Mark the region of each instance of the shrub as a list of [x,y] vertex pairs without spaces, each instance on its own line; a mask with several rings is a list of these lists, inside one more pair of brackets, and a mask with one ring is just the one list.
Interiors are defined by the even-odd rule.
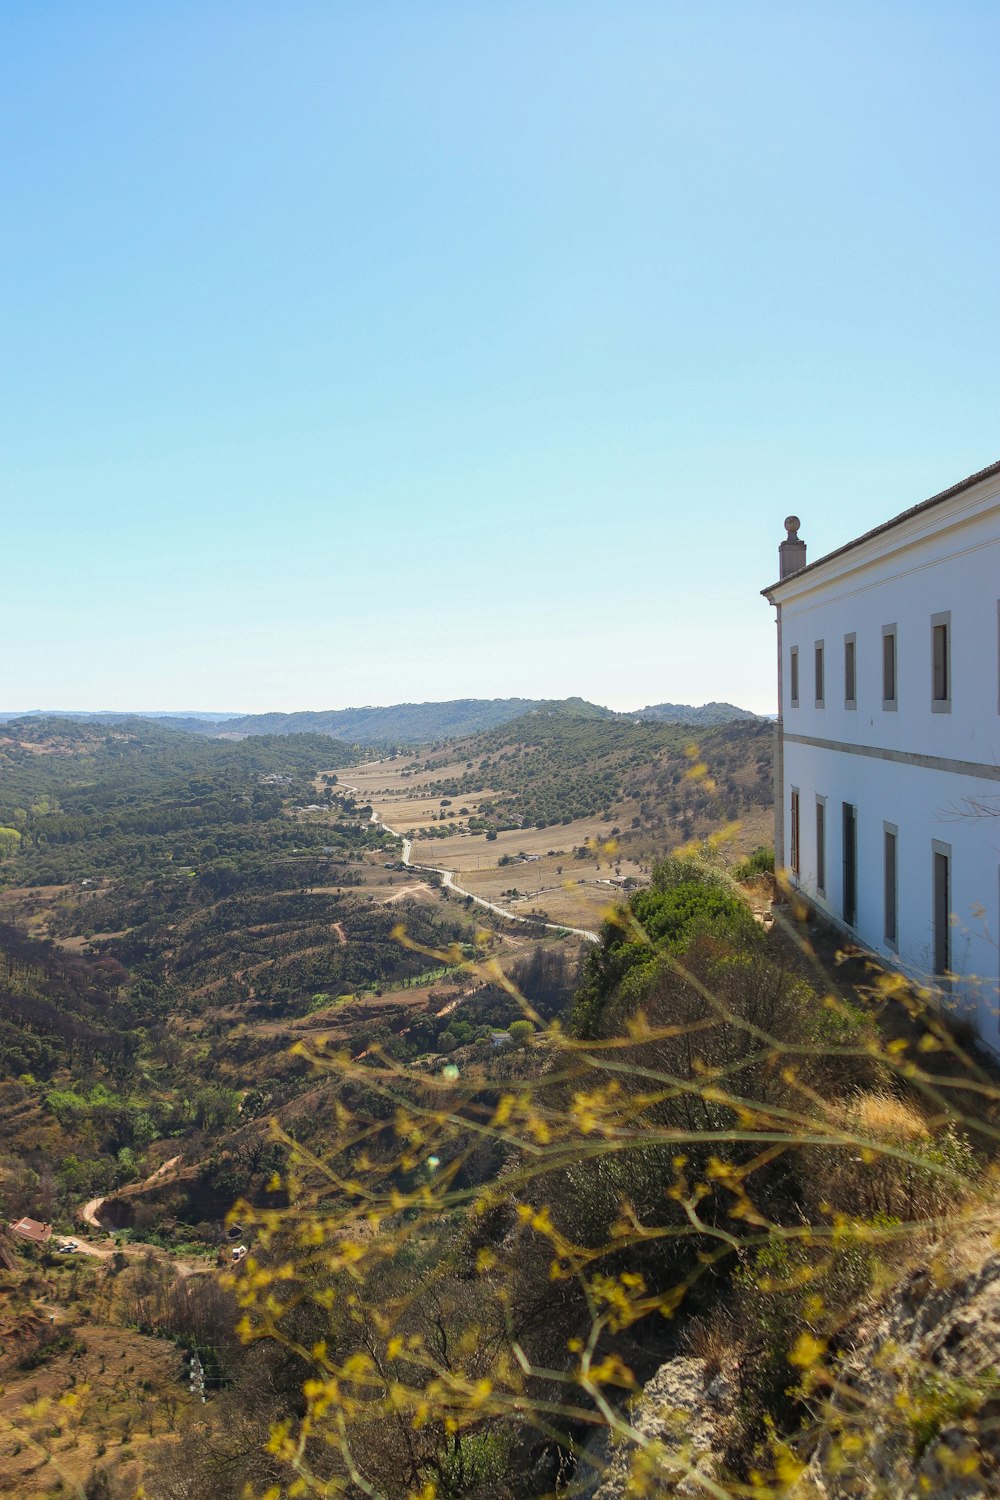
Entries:
[[[950,1125],[934,1137],[913,1104],[884,1088],[857,1090],[842,1102],[829,1105],[826,1116],[834,1127],[829,1148],[804,1147],[803,1194],[806,1207],[814,1217],[839,1212],[870,1219],[882,1216],[912,1222],[938,1215],[970,1189],[975,1177],[976,1157],[968,1138]],[[843,1139],[853,1142],[851,1149],[844,1149]]]
[[[289,1155],[288,1203],[279,1208],[236,1208],[254,1247],[244,1271],[227,1276],[262,1389],[284,1393],[267,1448],[281,1479],[321,1492],[492,1499],[554,1492],[572,1452],[584,1467],[594,1429],[610,1428],[656,1457],[641,1431],[625,1428],[625,1401],[655,1362],[673,1349],[684,1319],[713,1307],[699,1337],[717,1365],[736,1361],[740,1420],[727,1455],[734,1494],[786,1494],[791,1436],[802,1414],[822,1413],[811,1382],[846,1320],[907,1244],[971,1177],[970,1143],[954,1129],[934,1136],[905,1091],[918,1055],[882,1041],[863,1005],[816,992],[776,935],[766,936],[720,874],[688,860],[658,864],[652,886],[614,914],[585,963],[570,1030],[550,1022],[543,1045],[408,1071],[374,1050],[365,1060],[317,1053],[315,1067],[333,1076],[337,1123],[325,1154],[275,1130]],[[485,951],[463,963],[524,1015],[510,1034],[544,1025],[528,999],[501,977]],[[495,1016],[476,1011],[474,1023],[452,1018],[437,1044],[446,1047]],[[551,994],[559,977],[538,971],[531,982]]]
[[911,1387],[907,1408],[912,1438],[912,1456],[918,1463],[930,1445],[945,1427],[976,1417],[987,1402],[995,1404],[1000,1394],[1000,1378],[995,1369],[991,1368],[969,1380],[946,1375],[938,1371],[919,1372]]
[[773,1230],[764,1245],[742,1256],[733,1277],[726,1321],[737,1369],[739,1424],[730,1441],[728,1459],[738,1471],[766,1458],[763,1447],[776,1422],[788,1426],[797,1415],[802,1371],[798,1353],[804,1333],[818,1352],[840,1325],[845,1314],[867,1295],[883,1268],[878,1249],[879,1236],[893,1233],[895,1221],[882,1218],[869,1223],[855,1222],[834,1242],[815,1239],[805,1233],[791,1238]]
[[712,933],[718,941],[750,950],[761,945],[764,934],[744,902],[733,893],[719,873],[694,860],[667,859],[654,865],[652,886],[640,890],[603,925],[601,942],[588,957],[570,1020],[576,1034],[591,1039],[601,1031],[603,1011],[629,974],[628,997],[633,1004],[640,999],[647,978],[632,971],[652,971],[658,952],[666,949],[676,954],[699,933]]
[[64,1329],[57,1332],[53,1329],[47,1335],[43,1336],[37,1345],[18,1359],[17,1368],[23,1371],[29,1371],[43,1366],[61,1354],[83,1353],[87,1349],[72,1330]]
[[759,846],[750,856],[737,864],[732,871],[735,881],[742,883],[748,883],[760,877],[774,874],[774,849],[770,846]]

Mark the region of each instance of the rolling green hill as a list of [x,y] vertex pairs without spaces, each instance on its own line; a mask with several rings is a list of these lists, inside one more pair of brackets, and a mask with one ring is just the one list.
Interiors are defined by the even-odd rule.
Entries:
[[697,707],[691,705],[664,703],[648,706],[628,716],[639,721],[651,720],[695,726],[709,726],[740,721],[759,721],[760,716],[725,702],[711,702]]
[[391,744],[425,744],[480,733],[513,721],[526,713],[567,714],[575,718],[633,721],[655,720],[701,726],[758,718],[750,712],[724,703],[712,703],[699,707],[675,704],[655,705],[624,715],[576,696],[560,700],[500,699],[469,699],[311,712],[255,714],[221,720],[183,718],[158,722],[206,737],[234,737],[303,733],[322,734],[368,746]]
[[666,722],[702,726],[757,719],[757,715],[728,703],[712,702],[701,706],[667,703],[656,704],[622,714],[575,696],[560,700],[506,699],[467,699],[328,710],[228,715],[219,713],[126,715],[109,712],[13,715],[0,713],[0,725],[35,722],[45,724],[74,722],[115,730],[123,724],[144,723],[205,738],[237,739],[267,735],[318,734],[367,746],[422,744],[479,733],[515,719],[527,712],[568,713],[574,717]]
[[184,727],[191,732],[208,737],[237,737],[262,735],[319,734],[366,745],[398,743],[419,744],[444,738],[472,733],[513,718],[534,705],[531,699],[460,699],[446,702],[284,713],[251,714],[216,723],[185,721]]
[[458,801],[489,787],[497,794],[491,802],[480,804],[479,816],[494,828],[555,825],[594,815],[620,819],[627,804],[628,822],[645,837],[690,824],[691,831],[708,819],[720,824],[739,819],[747,810],[771,807],[773,725],[761,719],[705,727],[698,735],[696,754],[690,725],[632,721],[624,716],[590,717],[533,711],[514,721],[431,753],[422,764],[423,769],[451,766],[459,759],[466,761],[463,775],[447,775],[429,784],[433,795]]

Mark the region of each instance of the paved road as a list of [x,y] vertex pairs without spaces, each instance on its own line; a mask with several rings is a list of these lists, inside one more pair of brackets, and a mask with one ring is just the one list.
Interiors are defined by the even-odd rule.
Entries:
[[[387,832],[401,840],[403,849],[402,862],[408,869],[441,875],[443,886],[465,898],[470,898],[476,904],[508,920],[546,929],[578,936],[587,941],[597,943],[600,939],[597,933],[588,930],[575,928],[564,923],[545,921],[513,912],[478,895],[458,885],[455,881],[453,871],[414,862],[411,857],[412,843],[405,835],[384,823],[377,811],[373,810],[370,817],[370,822],[381,825]],[[340,786],[352,794],[362,795],[357,787],[341,782]]]
[[84,1221],[89,1226],[100,1230],[104,1228],[97,1217],[97,1211],[105,1200],[103,1196],[89,1200],[81,1209],[81,1215]]

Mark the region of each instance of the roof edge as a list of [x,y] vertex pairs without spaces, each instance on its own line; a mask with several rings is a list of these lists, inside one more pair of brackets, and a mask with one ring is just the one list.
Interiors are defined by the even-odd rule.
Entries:
[[875,537],[880,535],[909,519],[958,494],[984,480],[1000,474],[1000,459],[992,464],[904,511],[792,573],[760,591],[763,596],[773,603],[771,596],[776,589],[807,574]]

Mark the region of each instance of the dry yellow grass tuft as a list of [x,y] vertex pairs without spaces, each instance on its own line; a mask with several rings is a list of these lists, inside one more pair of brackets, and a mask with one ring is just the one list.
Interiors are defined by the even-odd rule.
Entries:
[[929,1138],[930,1133],[923,1118],[913,1104],[886,1090],[857,1093],[848,1106],[847,1115],[852,1124],[863,1133],[881,1140],[905,1142]]

